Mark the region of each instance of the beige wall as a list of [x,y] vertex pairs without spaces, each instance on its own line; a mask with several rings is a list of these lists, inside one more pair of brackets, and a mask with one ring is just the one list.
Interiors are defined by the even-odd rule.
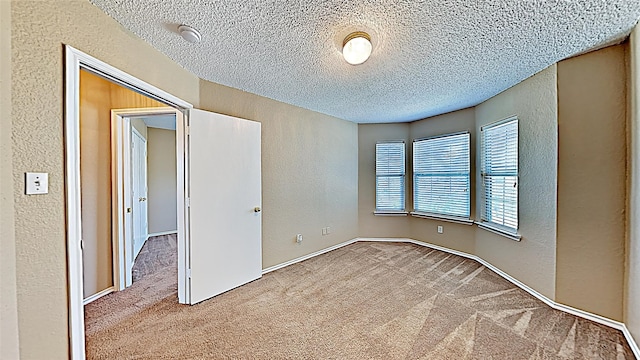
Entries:
[[619,321],[623,320],[623,294],[625,242],[626,144],[626,87],[625,46],[617,45],[562,61],[558,63],[558,129],[559,133],[557,234],[556,301]]
[[[84,246],[83,251],[83,272],[84,298],[88,297],[113,286],[112,251],[112,221],[111,156],[111,109],[134,108],[138,106],[146,108],[155,107],[166,107],[166,105],[104,79],[87,71],[81,71],[80,84],[80,117],[81,171],[82,233]],[[132,126],[141,133],[143,137],[147,138],[147,127],[142,119],[131,119]]]
[[0,1],[0,359],[19,359],[19,353],[16,284],[16,271],[13,193],[11,130],[12,126],[11,107],[11,15],[9,2]]
[[[442,246],[471,254],[475,253],[475,226],[412,217],[410,220],[411,238]],[[410,130],[410,140],[452,133],[466,131],[470,132],[470,147],[471,159],[475,158],[476,131],[475,126],[475,108],[470,108],[411,123]],[[471,200],[471,219],[475,218],[475,199],[473,195],[475,191],[475,162],[471,160],[471,167],[470,186]],[[437,225],[443,226],[443,234],[437,233]],[[412,204],[413,195],[411,195],[409,204]]]
[[149,234],[171,231],[177,231],[177,182],[176,139],[176,131],[163,129],[151,128],[147,128],[148,167],[148,214]]
[[[391,140],[404,140],[406,144],[406,208],[409,212],[413,210],[412,171],[412,144],[415,139],[463,131],[469,131],[471,135],[471,155],[475,155],[475,114],[474,107],[410,123],[382,124],[362,124],[358,125],[359,139],[359,229],[361,237],[378,237],[411,238],[469,253],[475,253],[475,227],[471,226],[422,218],[374,215],[375,205],[375,145],[378,141]],[[474,182],[475,173],[471,174],[471,192],[473,195],[475,186]],[[475,199],[471,198],[471,211],[472,219],[475,212],[474,205]],[[445,228],[442,234],[437,233],[437,225],[441,225]],[[472,172],[474,168],[474,162],[472,161]]]
[[[136,38],[88,1],[74,1],[12,1],[11,27],[12,45],[12,109],[22,109],[12,114],[14,212],[18,309],[19,332],[21,356],[27,359],[66,359],[69,354],[65,215],[63,115],[64,61],[63,44],[68,44],[198,106],[198,78],[181,67],[140,39]],[[48,172],[50,181],[49,195],[40,196],[24,196],[24,173],[33,170]]]
[[[553,65],[476,107],[476,133],[483,126],[516,114],[519,120],[519,232],[522,236],[522,240],[517,242],[481,229],[476,230],[476,255],[482,258],[551,299],[555,299],[556,253],[556,203],[558,138],[557,133],[557,66]],[[480,186],[479,168],[476,168],[476,189]],[[478,152],[476,156],[476,164],[480,161]],[[480,196],[477,191],[476,200]]]
[[110,83],[104,79],[82,70],[80,80],[80,152],[82,224],[83,254],[83,289],[85,298],[113,286],[112,267],[112,249],[111,228],[112,224],[111,191],[111,166]]
[[[263,266],[268,267],[317,251],[353,238],[358,235],[358,200],[357,196],[358,180],[358,128],[356,124],[206,81],[200,80],[201,107],[206,110],[262,122],[262,132]],[[296,244],[295,237],[297,233],[303,234],[305,240],[300,244]],[[322,236],[322,227],[331,227],[331,234]]]
[[411,211],[411,172],[409,159],[411,155],[410,124],[406,123],[396,124],[358,124],[358,214],[359,236],[364,237],[392,237],[407,238],[411,236],[409,220],[408,216],[388,216],[374,215],[375,207],[375,187],[376,182],[375,169],[375,146],[377,142],[388,140],[404,140],[406,147],[406,172],[405,183],[406,187],[405,198],[407,210]]
[[[385,237],[408,237],[477,255],[545,295],[553,299],[555,295],[557,132],[557,85],[556,69],[554,65],[474,108],[462,110],[407,124],[368,124],[359,126],[360,152],[359,174],[360,236]],[[472,190],[472,218],[477,218],[479,198],[479,169],[474,165],[479,162],[477,135],[481,126],[515,115],[520,119],[520,232],[524,238],[517,242],[476,227],[472,226],[419,218],[380,217],[372,214],[375,204],[375,153],[373,145],[378,140],[406,137],[408,145],[415,138],[468,130],[472,135],[472,168],[474,172]],[[411,170],[409,161],[408,166],[408,180],[407,208],[412,210]],[[444,234],[437,234],[437,225],[444,226]],[[412,149],[408,148],[408,159]]]
[[636,341],[640,343],[640,29],[637,25],[631,35],[629,47],[630,51],[629,58],[629,92],[630,112],[629,116],[630,124],[630,168],[628,172],[630,176],[628,227],[628,239],[627,276],[626,282],[627,288],[625,306],[625,323]]

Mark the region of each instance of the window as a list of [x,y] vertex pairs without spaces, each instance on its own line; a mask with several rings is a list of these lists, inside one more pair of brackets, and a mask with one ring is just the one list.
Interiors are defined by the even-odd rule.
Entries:
[[470,133],[457,133],[427,139],[415,140],[413,144],[414,210],[419,213],[424,213],[465,218],[470,218]]
[[405,143],[401,141],[393,142],[381,142],[376,144],[376,212],[395,211],[405,211]]
[[518,120],[515,116],[508,119],[481,128],[481,173],[483,185],[481,215],[482,221],[486,222],[510,233],[516,233],[518,228]]

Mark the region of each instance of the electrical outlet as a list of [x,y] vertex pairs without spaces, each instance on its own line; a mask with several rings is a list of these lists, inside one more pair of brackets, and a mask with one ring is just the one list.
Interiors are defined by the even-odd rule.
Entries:
[[443,233],[443,226],[439,225],[438,227],[437,225],[437,232],[441,234]]
[[326,228],[322,228],[322,234],[323,236],[327,234],[327,229]]
[[327,227],[326,229],[326,233],[327,235],[331,233],[331,227]]
[[296,241],[297,243],[301,243],[303,240],[303,235],[301,234],[297,234],[296,237]]

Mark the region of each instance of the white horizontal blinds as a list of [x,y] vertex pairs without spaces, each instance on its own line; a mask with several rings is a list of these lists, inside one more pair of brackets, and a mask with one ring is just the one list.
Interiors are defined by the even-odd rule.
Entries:
[[470,212],[470,133],[459,133],[433,138],[414,141],[413,148],[414,196],[414,211],[469,218]]
[[376,144],[376,211],[405,211],[405,142],[395,141],[397,142],[381,142]]
[[482,129],[481,172],[483,183],[483,195],[482,220],[506,227],[514,232],[518,229],[518,118],[512,118],[504,122],[500,122]]

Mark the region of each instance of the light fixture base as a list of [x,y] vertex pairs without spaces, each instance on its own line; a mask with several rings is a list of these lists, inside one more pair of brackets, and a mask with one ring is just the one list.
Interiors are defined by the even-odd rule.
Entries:
[[189,42],[194,43],[199,43],[201,40],[201,35],[199,31],[194,28],[190,26],[186,25],[183,24],[178,27],[178,31],[182,38]]

